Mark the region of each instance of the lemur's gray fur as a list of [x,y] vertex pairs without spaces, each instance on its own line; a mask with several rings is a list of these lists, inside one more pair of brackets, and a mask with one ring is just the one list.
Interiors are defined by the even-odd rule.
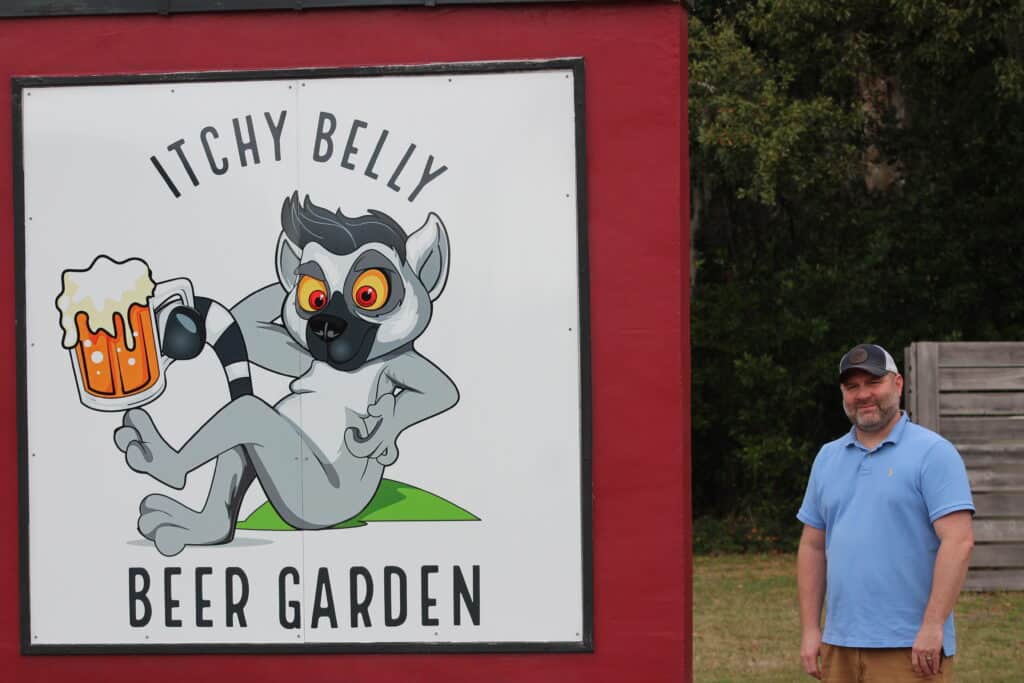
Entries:
[[[232,539],[241,498],[256,477],[283,520],[302,530],[330,527],[356,516],[374,496],[386,468],[398,459],[397,439],[405,429],[455,406],[459,396],[456,386],[444,372],[414,350],[413,343],[431,321],[432,305],[445,287],[449,265],[449,241],[444,225],[434,213],[409,238],[388,216],[375,212],[356,220],[324,210],[306,200],[300,208],[297,193],[285,200],[276,260],[278,282],[251,293],[231,310],[244,336],[250,362],[292,378],[289,393],[272,407],[253,395],[233,399],[195,432],[180,449],[171,448],[145,410],[129,410],[113,437],[131,468],[181,490],[189,472],[216,457],[217,463],[206,505],[199,513],[164,495],[148,495],[140,505],[139,529],[165,555],[176,555],[184,546],[222,543]],[[366,312],[354,303],[354,278],[371,268],[385,274],[391,292],[383,306]],[[302,275],[326,284],[327,297],[316,300],[322,306],[314,312],[299,304],[297,288]]]

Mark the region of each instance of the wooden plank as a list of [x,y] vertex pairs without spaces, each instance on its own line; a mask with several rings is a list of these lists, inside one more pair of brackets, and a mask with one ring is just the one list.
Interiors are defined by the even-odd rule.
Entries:
[[1024,442],[1010,442],[1006,443],[978,443],[966,444],[958,448],[959,452],[966,457],[968,455],[983,455],[1004,456],[1010,459],[1024,459]]
[[974,507],[978,510],[977,514],[978,518],[1007,517],[1018,517],[1024,520],[1024,493],[1002,492],[979,492],[974,495]]
[[1024,543],[1009,543],[1007,544],[995,544],[975,545],[971,555],[970,568],[998,568],[1007,567],[1024,569]]
[[973,495],[977,518],[1024,518],[1024,492],[978,492]]
[[914,358],[916,347],[912,344],[904,348],[904,363],[903,374],[904,378],[903,399],[903,405],[911,420],[916,422],[915,417],[917,411],[915,386],[917,382],[916,377],[916,364]]
[[952,367],[956,366],[965,367],[1002,366],[1024,366],[1024,342],[944,342],[939,345],[939,361],[940,367]]
[[1016,367],[980,368],[938,368],[938,379],[939,391],[1017,391],[1024,390],[1024,367]]
[[1001,416],[999,417],[947,417],[942,420],[942,429],[940,433],[954,444],[989,443],[1024,442],[1024,416]]
[[976,519],[973,521],[975,541],[980,543],[991,542],[1024,542],[1024,520],[1017,519],[1007,520],[986,520]]
[[967,472],[971,488],[973,493],[996,492],[1009,492],[1013,491],[1024,492],[1024,470],[1018,467],[996,466],[991,468],[977,469],[968,468]]
[[941,417],[954,416],[1001,416],[1024,415],[1024,391],[1018,392],[980,393],[955,393],[945,392],[939,395],[939,411]]
[[917,342],[912,345],[912,351],[914,368],[913,379],[913,387],[915,407],[914,420],[917,424],[933,430],[939,432],[941,427],[938,403],[939,388],[938,379],[938,344],[934,342]]
[[1012,466],[1024,467],[1024,453],[1009,451],[977,452],[969,448],[959,450],[966,467],[970,469],[1006,469],[1002,466]]
[[1024,590],[1024,569],[981,569],[969,571],[964,586],[964,590],[969,591],[1019,591]]

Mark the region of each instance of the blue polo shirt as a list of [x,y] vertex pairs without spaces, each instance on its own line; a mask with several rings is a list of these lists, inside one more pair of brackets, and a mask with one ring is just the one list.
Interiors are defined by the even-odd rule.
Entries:
[[[826,619],[823,641],[833,645],[864,648],[912,647],[930,595],[933,569],[939,541],[932,524],[937,519],[954,511],[974,509],[964,462],[954,447],[938,434],[910,422],[905,412],[883,443],[870,450],[857,441],[853,427],[847,435],[823,446],[815,459],[798,519],[808,525],[825,531],[827,568]],[[947,657],[955,654],[956,640],[952,613],[944,624],[944,650]]]

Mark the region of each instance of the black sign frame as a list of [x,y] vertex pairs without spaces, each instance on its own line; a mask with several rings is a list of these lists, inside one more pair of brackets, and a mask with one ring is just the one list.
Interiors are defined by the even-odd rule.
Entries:
[[[335,653],[406,654],[441,653],[594,653],[594,586],[592,450],[593,437],[591,320],[588,234],[587,167],[585,124],[584,59],[579,57],[524,61],[467,62],[355,67],[96,75],[15,77],[11,80],[14,175],[14,237],[19,481],[20,627],[21,655],[258,654],[310,654]],[[575,117],[577,234],[580,378],[580,475],[582,626],[578,639],[567,641],[485,642],[427,642],[260,644],[237,643],[225,644],[190,643],[172,644],[34,644],[31,624],[29,522],[29,465],[27,397],[27,352],[25,264],[25,232],[28,228],[24,202],[25,188],[22,97],[27,88],[162,83],[177,83],[391,76],[486,74],[539,71],[565,69],[573,71]]]
[[[613,4],[622,0],[5,0],[0,9],[0,17],[34,17],[88,15],[159,14],[161,15],[208,12],[229,12],[263,10],[306,10],[332,8],[387,7],[428,7],[451,5],[550,4],[556,3],[563,4],[596,3]],[[632,0],[632,4],[677,4],[682,0]]]

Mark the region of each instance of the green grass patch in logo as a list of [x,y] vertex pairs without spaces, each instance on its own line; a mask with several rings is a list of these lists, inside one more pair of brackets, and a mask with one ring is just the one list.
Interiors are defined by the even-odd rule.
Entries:
[[[371,502],[355,517],[331,528],[350,528],[363,526],[370,522],[462,521],[479,521],[478,517],[464,509],[432,493],[398,481],[383,479]],[[281,519],[269,501],[255,510],[244,520],[237,524],[238,530],[289,531],[295,529]]]

